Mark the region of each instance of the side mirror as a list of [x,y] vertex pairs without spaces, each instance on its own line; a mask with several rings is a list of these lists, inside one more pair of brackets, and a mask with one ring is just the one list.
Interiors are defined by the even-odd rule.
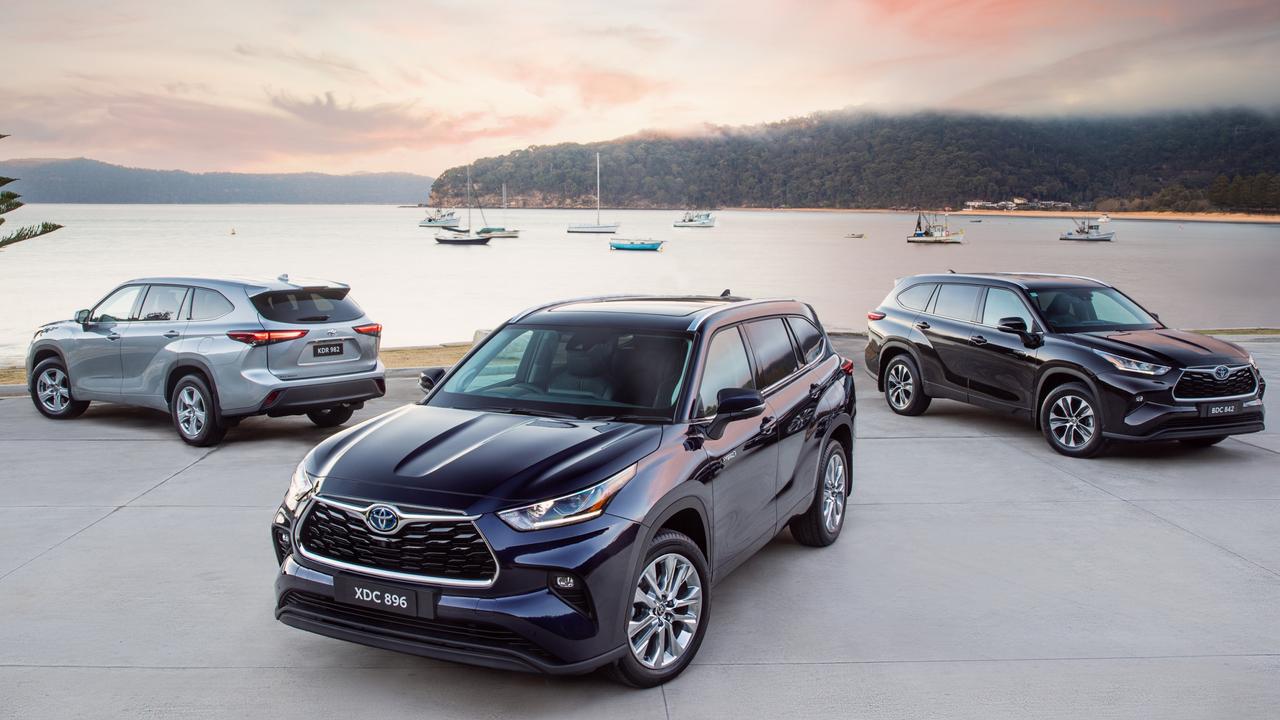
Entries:
[[729,388],[720,390],[717,394],[717,413],[706,430],[707,436],[712,439],[718,439],[723,436],[724,431],[729,423],[736,420],[754,417],[762,414],[766,408],[765,402],[759,391],[752,389]]
[[446,370],[440,367],[436,367],[426,369],[420,374],[419,383],[421,390],[425,393],[429,393],[440,381],[444,377]]
[[1041,339],[1038,333],[1030,332],[1025,320],[1020,317],[1006,317],[1000,319],[997,328],[1001,332],[1018,335],[1026,347],[1031,348],[1038,347],[1041,343]]
[[76,322],[83,325],[89,322],[90,310],[86,309],[76,310],[74,317],[75,321]]

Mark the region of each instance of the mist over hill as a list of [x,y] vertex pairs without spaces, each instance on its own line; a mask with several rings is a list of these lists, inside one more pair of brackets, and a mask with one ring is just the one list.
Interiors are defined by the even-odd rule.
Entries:
[[[596,151],[603,157],[603,204],[615,207],[957,207],[969,199],[1002,200],[1017,196],[1123,209],[1161,206],[1189,210],[1228,206],[1263,210],[1280,204],[1280,115],[1248,110],[1122,117],[1023,118],[941,113],[902,115],[830,112],[748,127],[711,127],[692,135],[643,134],[600,143],[537,146],[473,162],[472,178],[482,204],[496,205],[504,181],[514,207],[584,207],[594,204]],[[441,174],[432,187],[431,204],[450,206],[464,203],[465,167],[453,167]]]
[[274,173],[270,174],[218,172],[196,173],[174,170],[156,170],[125,167],[82,158],[72,159],[35,159],[0,161],[0,175],[19,178],[11,187],[30,203],[277,203],[285,204],[356,203],[415,204],[426,201],[433,178],[407,173],[377,173],[338,175],[314,173]]

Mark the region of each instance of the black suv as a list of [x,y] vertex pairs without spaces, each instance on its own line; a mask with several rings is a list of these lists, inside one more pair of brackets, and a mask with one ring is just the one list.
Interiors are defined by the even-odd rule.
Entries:
[[621,680],[637,686],[652,686],[678,675],[691,661],[707,630],[712,604],[711,587],[786,527],[804,545],[825,546],[838,539],[851,486],[855,404],[851,362],[835,354],[811,306],[793,301],[752,301],[730,297],[612,297],[563,302],[523,312],[495,331],[450,371],[432,369],[421,376],[427,397],[324,440],[301,461],[271,530],[279,563],[276,617],[286,624],[336,638],[437,658],[504,668],[575,674],[608,665]]
[[1229,435],[1263,431],[1263,380],[1251,356],[1239,346],[1207,336],[1167,328],[1129,297],[1099,280],[1077,276],[1025,273],[919,275],[899,280],[880,306],[870,313],[866,364],[894,413],[917,416],[926,410],[932,397],[949,398],[1027,416],[1035,421],[1052,448],[1066,456],[1089,457],[1101,452],[1109,441],[1179,440],[1192,445],[1211,446]]

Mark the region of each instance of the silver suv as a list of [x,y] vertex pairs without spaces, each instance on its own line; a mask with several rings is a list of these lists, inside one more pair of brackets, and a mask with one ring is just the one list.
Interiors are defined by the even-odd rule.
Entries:
[[78,310],[74,319],[50,323],[36,331],[25,360],[34,407],[49,418],[64,419],[80,416],[94,399],[167,410],[180,437],[190,445],[215,445],[243,416],[305,414],[319,427],[332,427],[345,423],[364,401],[385,394],[384,368],[378,357],[381,325],[370,320],[348,295],[349,287],[338,283],[281,277],[274,279],[143,278],[120,285],[90,310]]

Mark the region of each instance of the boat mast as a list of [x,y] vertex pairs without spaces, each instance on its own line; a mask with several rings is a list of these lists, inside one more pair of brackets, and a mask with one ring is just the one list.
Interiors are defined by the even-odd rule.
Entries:
[[472,219],[471,183],[471,165],[468,163],[467,170],[467,177],[466,198],[468,206],[468,231],[471,231]]
[[596,153],[597,177],[597,226],[600,225],[601,198],[600,194],[601,190],[600,158],[599,152]]

